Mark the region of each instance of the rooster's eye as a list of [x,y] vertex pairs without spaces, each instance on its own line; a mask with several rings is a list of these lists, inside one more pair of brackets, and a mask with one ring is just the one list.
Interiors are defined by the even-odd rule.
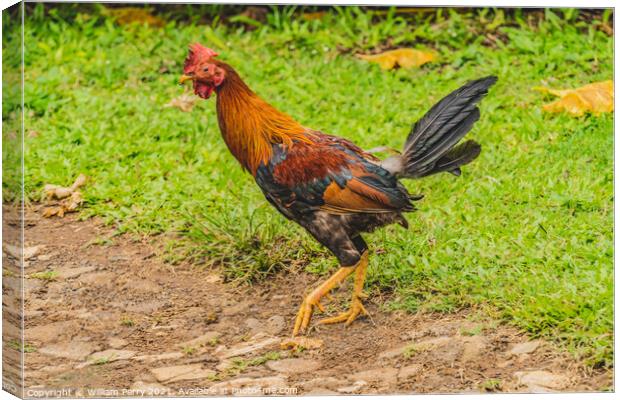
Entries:
[[209,72],[209,68],[208,67],[204,67],[203,70],[203,72]]

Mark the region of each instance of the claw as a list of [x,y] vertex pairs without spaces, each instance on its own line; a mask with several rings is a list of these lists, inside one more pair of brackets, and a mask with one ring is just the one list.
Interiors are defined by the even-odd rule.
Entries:
[[317,322],[320,324],[332,324],[341,322],[345,322],[345,326],[348,326],[359,317],[360,314],[366,316],[370,315],[363,305],[361,301],[356,298],[352,302],[349,310],[334,317],[323,319]]
[[310,294],[304,300],[301,305],[297,315],[293,332],[293,336],[297,336],[298,333],[306,331],[313,313],[315,305],[320,310],[324,313],[324,308],[320,304],[318,299],[314,299]]
[[323,319],[318,321],[317,324],[321,325],[328,324],[332,324],[342,322],[349,319],[349,312],[345,312],[336,316],[328,318]]
[[334,317],[324,319],[317,322],[320,324],[330,324],[344,322],[347,327],[360,316],[358,315],[370,316],[368,312],[364,307],[361,300],[366,298],[369,296],[362,292],[362,291],[368,264],[368,253],[364,252],[356,270],[356,274],[354,284],[354,288],[350,308],[347,312],[341,314]]
[[293,336],[296,336],[300,333],[306,331],[313,313],[315,306],[324,313],[324,308],[320,303],[320,299],[324,296],[337,285],[341,283],[348,276],[355,270],[355,267],[342,267],[322,284],[308,295],[304,299],[300,307],[296,318],[293,332]]
[[297,315],[296,318],[293,332],[293,336],[296,336],[300,330],[301,324],[303,320],[303,312],[305,303],[305,299],[301,305]]

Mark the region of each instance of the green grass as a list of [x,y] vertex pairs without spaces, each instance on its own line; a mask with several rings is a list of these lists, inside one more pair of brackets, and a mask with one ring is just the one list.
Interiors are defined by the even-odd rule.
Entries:
[[110,359],[109,357],[103,357],[93,360],[93,365],[104,365],[108,363],[109,363]]
[[268,361],[279,360],[281,357],[280,353],[275,351],[270,351],[260,356],[250,359],[244,359],[240,357],[232,358],[230,367],[226,369],[226,373],[230,375],[237,375],[245,371],[249,367],[262,365],[268,362]]
[[[200,101],[190,114],[163,105],[184,91],[176,84],[188,44],[197,40],[218,50],[259,94],[306,125],[348,138],[366,148],[384,145],[400,148],[410,126],[439,99],[468,80],[496,73],[500,80],[481,104],[481,118],[469,136],[483,144],[482,156],[458,178],[446,174],[404,183],[414,193],[426,194],[416,213],[408,215],[410,230],[391,226],[367,237],[369,244],[386,252],[371,258],[368,289],[393,291],[391,308],[448,312],[472,305],[538,336],[554,340],[593,366],[612,366],[613,233],[613,115],[575,117],[542,113],[541,106],[550,99],[531,89],[542,84],[561,89],[612,78],[613,39],[597,28],[602,21],[583,22],[571,10],[548,11],[540,18],[482,10],[466,14],[450,12],[404,16],[391,14],[378,18],[353,8],[340,8],[320,20],[306,21],[289,9],[273,10],[258,28],[248,32],[239,25],[187,25],[171,22],[161,30],[144,26],[120,27],[96,13],[79,15],[73,22],[33,14],[26,17],[25,152],[25,190],[30,199],[37,200],[45,183],[70,185],[80,172],[91,178],[84,192],[83,218],[98,215],[122,233],[145,235],[171,233],[186,244],[170,244],[171,261],[189,257],[197,263],[222,266],[230,278],[255,279],[285,266],[323,273],[335,266],[335,259],[292,223],[285,220],[267,203],[249,175],[243,173],[220,138],[213,101]],[[439,62],[416,69],[385,72],[352,56],[355,52],[393,46],[432,48],[442,56]],[[5,143],[13,143],[7,133],[19,127],[15,109],[20,99],[5,94],[3,113]],[[16,85],[18,56],[5,57],[4,80],[8,88]],[[3,191],[6,201],[18,187],[17,172],[6,168]],[[3,48],[13,45],[19,36],[7,32]],[[6,165],[16,160],[16,152],[4,152]],[[488,34],[499,39],[489,46]]]
[[33,345],[26,343],[24,344],[23,349],[22,348],[22,344],[20,341],[16,340],[11,340],[7,342],[8,347],[18,351],[22,351],[23,350],[24,353],[29,353],[36,352],[37,350]]
[[32,273],[33,274],[28,275],[29,278],[50,281],[55,280],[58,276],[58,272],[51,270],[47,270],[49,271],[44,271]]
[[502,384],[501,380],[497,379],[487,379],[479,386],[486,391],[493,392],[501,389],[501,384]]

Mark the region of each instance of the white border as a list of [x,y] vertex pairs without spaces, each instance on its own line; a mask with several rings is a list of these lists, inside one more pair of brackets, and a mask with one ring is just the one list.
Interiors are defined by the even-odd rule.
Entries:
[[[253,0],[233,1],[229,0],[211,1],[188,1],[178,0],[156,1],[118,0],[107,0],[108,3],[172,3],[185,4],[189,3],[200,4],[295,4],[318,5],[357,5],[445,7],[495,7],[524,8],[528,7],[541,8],[545,7],[606,8],[615,8],[616,2],[612,0],[568,1],[557,0],[527,1],[521,2],[501,0],[488,1],[482,0],[475,1],[469,0],[454,1],[448,0],[437,1],[419,0],[364,1],[344,0],[330,1],[322,0],[297,2],[291,1],[265,1]],[[516,400],[544,398],[545,399],[559,399],[580,400],[585,398],[590,399],[616,399],[616,393],[558,393],[556,394],[492,394],[448,395],[408,395],[372,396],[372,399],[436,399],[457,400],[464,399],[485,400],[489,399]],[[620,168],[615,161],[620,148],[620,141],[616,140],[615,134],[618,130],[618,121],[614,115],[614,195]],[[614,266],[620,241],[615,233],[615,223],[618,219],[619,209],[614,205]],[[614,76],[618,58],[618,43],[614,40]],[[16,3],[16,1],[8,0],[0,0],[2,10]],[[616,327],[616,311],[619,302],[614,290],[614,328]],[[333,398],[331,396],[303,396],[309,399],[320,399]],[[614,329],[614,350],[619,337],[617,329]],[[619,280],[614,268],[614,288],[618,287]],[[16,398],[3,391],[0,395],[1,398]],[[618,15],[614,11],[614,27],[618,26]],[[333,396],[337,399],[354,398],[359,396],[350,396]],[[67,3],[73,3],[77,1],[56,0],[56,2]],[[277,397],[281,399],[297,399],[300,397]],[[614,372],[614,388],[616,388],[616,377]],[[243,399],[256,399],[253,397],[239,397]],[[0,361],[2,354],[2,349],[0,345]],[[2,232],[0,228],[0,241],[2,238]],[[613,109],[617,109],[617,100]],[[0,168],[3,162],[0,157]],[[102,1],[86,1],[96,3]],[[0,41],[3,36],[0,31]],[[0,330],[2,323],[0,317]]]

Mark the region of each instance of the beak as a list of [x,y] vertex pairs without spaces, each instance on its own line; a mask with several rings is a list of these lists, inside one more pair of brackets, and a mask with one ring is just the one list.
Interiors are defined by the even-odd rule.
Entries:
[[183,74],[179,79],[179,85],[181,85],[185,82],[189,80],[193,80],[195,78],[192,76]]

